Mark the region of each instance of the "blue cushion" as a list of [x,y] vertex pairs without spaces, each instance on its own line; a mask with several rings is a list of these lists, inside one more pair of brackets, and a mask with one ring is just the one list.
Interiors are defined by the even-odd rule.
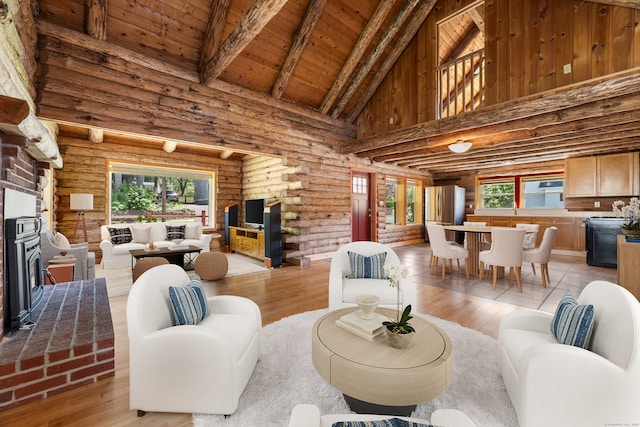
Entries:
[[169,294],[177,325],[197,325],[210,314],[210,310],[205,293],[202,286],[199,276],[196,275],[185,287],[173,286],[169,286]]
[[370,256],[365,256],[349,251],[347,251],[349,257],[351,272],[346,278],[360,278],[383,279],[388,279],[384,273],[384,266],[386,258],[386,252],[384,252]]
[[576,346],[582,348],[588,348],[593,329],[594,319],[594,309],[593,305],[579,305],[577,301],[573,296],[570,291],[566,291],[559,303],[551,323],[551,331],[556,338],[561,343]]
[[332,427],[434,427],[430,424],[426,424],[407,421],[397,418],[390,418],[390,419],[370,421],[343,421],[337,422],[332,424]]

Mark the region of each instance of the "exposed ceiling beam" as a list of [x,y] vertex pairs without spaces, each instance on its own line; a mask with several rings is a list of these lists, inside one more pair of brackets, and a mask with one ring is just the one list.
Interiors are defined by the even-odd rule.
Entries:
[[287,0],[256,0],[246,14],[232,31],[215,54],[211,60],[207,61],[201,69],[202,83],[207,86],[220,75],[223,71],[265,27],[270,21],[281,9],[286,4]]
[[342,112],[348,102],[360,86],[376,62],[383,54],[387,46],[392,42],[393,38],[400,29],[406,20],[411,14],[419,0],[408,0],[403,5],[383,34],[378,42],[373,48],[369,55],[350,83],[345,92],[334,107],[331,113],[332,117],[337,118]]
[[332,86],[325,96],[318,111],[324,114],[328,113],[331,107],[348,81],[349,78],[370,45],[373,39],[390,12],[397,0],[380,0],[380,1],[373,15],[360,35],[356,43],[342,67]]
[[369,84],[354,106],[346,120],[349,123],[353,123],[382,83],[386,76],[393,67],[400,56],[413,38],[432,9],[438,0],[424,0],[420,5],[412,17],[405,30],[394,46]]
[[482,4],[469,10],[469,14],[472,19],[476,25],[483,35],[484,35],[485,31],[485,24],[483,14],[478,11],[479,8],[484,8],[484,3]]
[[[203,70],[205,66],[213,58],[219,47],[222,41],[222,36],[229,8],[230,0],[211,0],[211,8],[201,49],[199,64],[199,70]],[[201,80],[205,79],[201,72]]]
[[85,33],[99,40],[107,40],[107,0],[85,0]]
[[640,9],[640,1],[636,0],[586,0],[586,1],[594,3],[606,4],[616,6],[628,7],[638,9]]
[[444,64],[451,61],[456,59],[461,56],[464,51],[472,44],[476,37],[480,35],[480,29],[476,25],[472,23],[467,30],[464,36],[454,48],[447,56],[443,63]]
[[275,99],[280,99],[286,88],[301,55],[310,38],[312,32],[319,18],[327,0],[313,0],[309,5],[302,23],[299,28],[295,36],[291,47],[272,88],[271,94]]

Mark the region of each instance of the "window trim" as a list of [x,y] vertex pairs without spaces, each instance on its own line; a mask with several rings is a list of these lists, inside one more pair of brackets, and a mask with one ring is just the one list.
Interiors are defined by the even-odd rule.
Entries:
[[[424,185],[423,180],[391,175],[385,176],[385,224],[391,226],[409,226],[422,224],[423,220],[424,200],[423,191],[424,193]],[[395,223],[390,223],[386,222],[386,188],[389,183],[395,183],[397,186],[397,193],[395,202],[396,208],[396,216]],[[415,186],[414,215],[414,223],[407,223],[407,197],[406,190],[408,185]]]
[[[482,184],[500,183],[506,183],[510,181],[514,183],[514,192],[515,206],[512,208],[490,208],[493,209],[506,209],[521,208],[524,201],[524,182],[528,181],[544,179],[563,180],[564,182],[565,175],[563,171],[552,171],[550,172],[518,175],[498,176],[477,177],[476,182],[476,205],[481,209],[488,209],[483,207],[483,199]],[[526,208],[529,209],[549,209],[547,208]]]

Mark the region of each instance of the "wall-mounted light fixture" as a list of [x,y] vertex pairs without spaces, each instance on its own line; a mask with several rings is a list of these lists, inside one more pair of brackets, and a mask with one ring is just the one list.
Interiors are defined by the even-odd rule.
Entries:
[[448,147],[452,152],[457,153],[463,153],[469,150],[473,143],[466,141],[459,140],[454,143],[449,145]]

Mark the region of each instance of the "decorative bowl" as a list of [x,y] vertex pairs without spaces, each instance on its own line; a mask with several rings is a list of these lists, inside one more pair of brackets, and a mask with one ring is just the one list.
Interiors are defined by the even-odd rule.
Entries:
[[356,297],[356,302],[360,310],[360,317],[364,319],[372,319],[376,317],[375,311],[381,299],[378,296],[370,294],[363,294]]

